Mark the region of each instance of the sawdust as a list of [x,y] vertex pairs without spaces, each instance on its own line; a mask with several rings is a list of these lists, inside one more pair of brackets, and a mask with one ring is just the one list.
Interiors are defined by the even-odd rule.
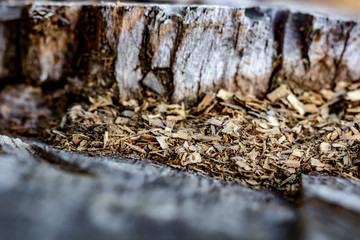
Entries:
[[120,98],[119,102],[115,102],[113,90],[109,90],[108,94],[89,99],[88,104],[73,105],[55,127],[47,129],[47,141],[57,148],[94,154],[108,154],[147,159],[179,169],[185,169],[223,180],[235,181],[256,189],[263,188],[275,189],[289,196],[297,192],[300,174],[313,172],[339,175],[358,179],[360,128],[360,92],[357,86],[346,86],[339,84],[335,92],[327,89],[317,92],[296,90],[296,94],[284,84],[268,94],[266,99],[261,100],[253,96],[246,96],[221,90],[216,93],[210,92],[206,94],[198,105],[187,109],[183,103],[175,104],[167,102],[165,98],[147,90],[141,102],[135,99],[127,99],[125,95]]

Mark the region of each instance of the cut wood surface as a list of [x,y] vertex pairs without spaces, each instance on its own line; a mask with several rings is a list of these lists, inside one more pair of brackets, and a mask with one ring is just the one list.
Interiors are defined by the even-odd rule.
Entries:
[[292,206],[270,191],[256,191],[231,183],[226,183],[199,175],[179,171],[162,166],[157,166],[145,161],[124,158],[96,157],[88,157],[81,154],[55,150],[43,144],[25,141],[0,135],[0,235],[1,239],[50,239],[74,238],[79,239],[119,239],[119,235],[125,239],[287,239],[357,239],[359,234],[358,225],[360,217],[359,192],[359,182],[339,177],[302,175],[301,202],[300,206]]
[[[281,83],[288,82],[293,85],[313,89],[332,88],[337,81],[357,82],[360,78],[360,70],[356,67],[360,64],[359,41],[360,28],[355,21],[340,20],[335,16],[330,17],[276,7],[236,7],[194,6],[117,3],[55,2],[36,2],[23,9],[22,22],[22,33],[20,37],[21,75],[26,79],[38,84],[57,81],[69,81],[74,87],[74,91],[88,85],[98,92],[105,88],[110,88],[116,83],[120,95],[125,93],[129,96],[140,96],[145,85],[160,94],[166,94],[175,102],[185,101],[189,103],[194,102],[206,92],[219,89],[238,90],[243,93],[263,96]],[[20,69],[16,57],[7,57],[4,50],[16,45],[10,36],[4,33],[0,35],[2,42],[11,42],[0,49],[0,78],[10,78],[15,71],[11,71],[3,64],[11,62]],[[3,33],[8,21],[4,20],[0,23],[0,29]]]
[[294,208],[271,192],[259,192],[234,184],[222,182],[195,174],[177,171],[166,167],[155,166],[148,162],[140,160],[120,159],[101,157],[88,157],[79,154],[56,150],[37,143],[26,143],[18,139],[0,136],[0,239],[6,239],[53,240],[66,238],[71,239],[239,239],[289,239],[295,218]]

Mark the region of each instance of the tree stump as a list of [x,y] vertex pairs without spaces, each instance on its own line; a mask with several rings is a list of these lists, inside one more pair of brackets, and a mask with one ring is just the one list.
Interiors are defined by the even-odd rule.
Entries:
[[[175,102],[191,103],[199,99],[205,92],[221,88],[241,91],[244,94],[263,96],[270,90],[282,83],[287,82],[292,85],[315,90],[322,88],[332,88],[338,81],[357,82],[360,77],[359,39],[360,29],[357,22],[276,7],[242,7],[159,5],[150,4],[63,2],[36,2],[23,8],[21,17],[17,20],[9,21],[2,19],[0,27],[2,42],[10,42],[0,49],[0,75],[2,79],[21,75],[28,80],[38,84],[53,82],[72,82],[75,89],[90,86],[95,91],[101,93],[101,89],[109,88],[116,84],[120,95],[125,94],[132,97],[141,97],[143,89],[147,87],[160,94],[166,94]],[[21,26],[10,32],[5,29],[11,29],[21,21]]]

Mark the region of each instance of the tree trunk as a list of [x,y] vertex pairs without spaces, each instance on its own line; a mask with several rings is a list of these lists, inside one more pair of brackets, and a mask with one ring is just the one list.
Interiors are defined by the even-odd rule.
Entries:
[[[100,93],[117,83],[119,94],[126,94],[132,97],[140,97],[145,85],[159,94],[166,94],[175,102],[185,101],[189,103],[196,101],[207,91],[215,91],[221,88],[262,96],[282,82],[315,90],[334,87],[338,81],[354,82],[360,80],[359,59],[360,43],[358,37],[360,30],[357,22],[342,20],[275,7],[239,7],[189,6],[144,4],[84,3],[41,2],[32,4],[24,8],[22,18],[23,25],[21,39],[21,73],[27,79],[38,84],[66,80],[72,87],[72,91],[91,89],[87,94],[94,92]],[[0,49],[0,59],[11,61],[9,57],[2,57]],[[7,78],[6,71],[2,70],[2,78]]]

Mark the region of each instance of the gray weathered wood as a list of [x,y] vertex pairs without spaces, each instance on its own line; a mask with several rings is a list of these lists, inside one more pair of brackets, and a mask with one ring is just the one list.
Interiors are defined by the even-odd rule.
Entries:
[[302,206],[300,212],[300,223],[304,228],[302,232],[304,239],[358,239],[360,232],[358,226],[360,219],[360,182],[353,180],[339,177],[325,176],[310,176],[302,175]]
[[40,144],[30,144],[4,136],[0,136],[0,239],[52,240],[57,239],[216,239],[289,239],[293,227],[295,213],[292,207],[272,193],[250,190],[235,184],[224,183],[195,174],[176,171],[166,167],[155,167],[150,163],[140,160],[120,159],[100,157],[88,157],[78,154],[55,150]]

